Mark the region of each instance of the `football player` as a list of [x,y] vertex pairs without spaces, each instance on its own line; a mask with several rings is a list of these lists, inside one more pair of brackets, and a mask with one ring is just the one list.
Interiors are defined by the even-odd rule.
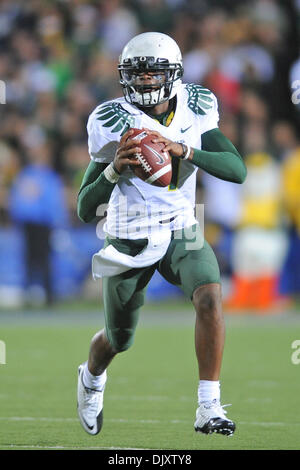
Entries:
[[[101,430],[103,418],[103,398],[107,375],[106,370],[113,358],[132,345],[140,308],[143,304],[145,289],[156,269],[171,283],[180,287],[193,304],[196,313],[195,330],[195,348],[199,369],[198,404],[194,426],[196,431],[208,434],[215,432],[232,436],[236,424],[227,417],[220,401],[220,373],[224,343],[224,325],[219,267],[213,251],[203,237],[195,212],[196,175],[198,168],[226,181],[242,184],[246,176],[246,167],[238,151],[218,128],[218,108],[216,98],[211,91],[198,85],[182,83],[183,69],[181,52],[175,41],[167,35],[155,32],[147,32],[134,37],[123,49],[118,66],[123,96],[100,105],[91,113],[87,124],[89,153],[91,161],[84,175],[78,198],[78,215],[83,222],[90,222],[96,217],[98,207],[108,203],[107,217],[104,229],[106,236],[104,247],[92,257],[93,278],[103,278],[103,294],[105,317],[105,328],[94,335],[91,342],[88,360],[79,366],[78,385],[78,415],[83,428],[90,434],[96,435]],[[134,174],[132,168],[140,164],[136,156],[140,151],[139,143],[133,138],[131,128],[143,129],[154,134],[156,141],[163,142],[172,157],[172,179],[169,187],[159,187],[148,184]]]

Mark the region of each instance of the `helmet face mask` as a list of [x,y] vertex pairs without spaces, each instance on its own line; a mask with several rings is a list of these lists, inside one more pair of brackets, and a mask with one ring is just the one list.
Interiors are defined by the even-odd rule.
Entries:
[[160,33],[143,33],[132,39],[125,47],[122,53],[118,67],[120,75],[120,83],[122,87],[125,99],[132,104],[143,107],[152,107],[169,100],[176,94],[176,89],[181,82],[181,78],[183,74],[182,60],[180,51],[175,41],[168,36]]

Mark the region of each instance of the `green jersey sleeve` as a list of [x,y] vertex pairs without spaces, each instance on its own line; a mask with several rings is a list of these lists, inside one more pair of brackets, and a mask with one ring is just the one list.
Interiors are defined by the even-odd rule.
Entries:
[[244,182],[247,174],[247,170],[243,160],[237,149],[235,147],[225,135],[217,128],[215,128],[207,132],[202,135],[202,150],[194,149],[194,154],[192,159],[192,163],[203,170],[214,176],[223,180],[240,184]]
[[104,169],[109,165],[106,163],[99,163],[91,161],[84,175],[82,183],[79,192],[77,202],[77,213],[79,218],[84,222],[91,222],[96,216],[97,207],[101,204],[108,203],[112,192],[116,184],[108,181],[103,173]]

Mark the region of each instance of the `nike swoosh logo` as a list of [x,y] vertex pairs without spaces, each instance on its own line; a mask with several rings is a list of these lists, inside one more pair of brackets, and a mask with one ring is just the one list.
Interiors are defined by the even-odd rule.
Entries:
[[148,150],[152,152],[158,159],[157,164],[161,165],[165,163],[165,160],[164,159],[157,151],[146,144],[145,143],[145,147],[149,149]]
[[84,423],[87,427],[89,430],[93,430],[94,426],[92,426],[88,425],[88,424],[84,418],[82,417],[81,417]]
[[192,127],[192,125],[190,125],[190,126],[184,129],[181,128],[181,133],[185,133],[186,131]]

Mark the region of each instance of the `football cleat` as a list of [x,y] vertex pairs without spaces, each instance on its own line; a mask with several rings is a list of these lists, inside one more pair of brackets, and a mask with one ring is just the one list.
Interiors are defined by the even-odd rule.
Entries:
[[212,400],[212,401],[200,403],[196,411],[196,420],[194,426],[196,432],[201,432],[207,434],[217,433],[229,436],[232,436],[234,432],[236,427],[234,422],[230,420],[226,417],[226,411],[222,408],[227,405],[221,406],[219,400]]
[[[86,432],[92,435],[95,435],[99,433],[102,427],[103,421],[103,401],[105,385],[102,388],[102,390],[97,390],[91,389],[87,387],[83,384],[83,379],[84,363],[78,367],[78,376],[77,399],[77,409],[80,422]],[[105,381],[106,383],[106,370],[105,373]]]

